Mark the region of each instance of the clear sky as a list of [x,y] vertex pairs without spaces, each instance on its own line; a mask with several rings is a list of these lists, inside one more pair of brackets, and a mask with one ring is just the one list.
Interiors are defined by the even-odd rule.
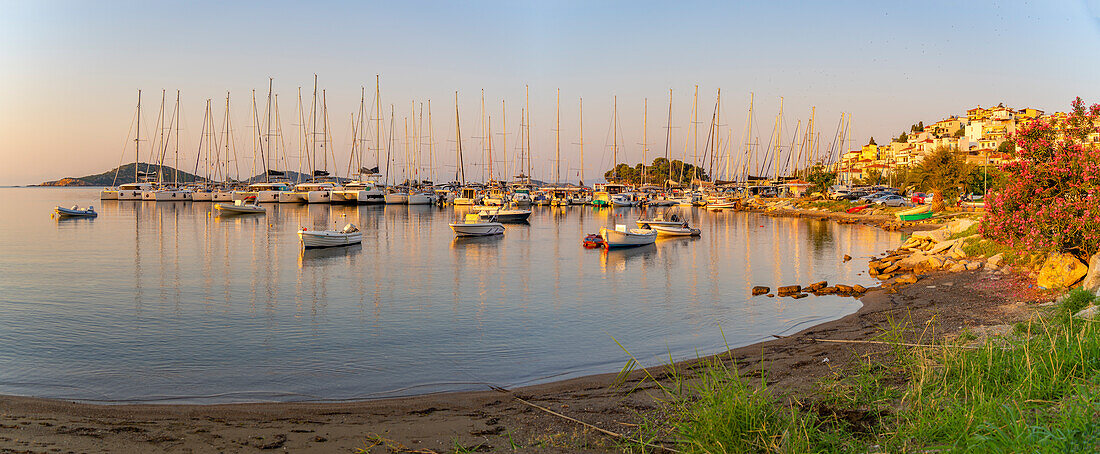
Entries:
[[[932,121],[977,105],[1031,106],[1046,110],[1064,110],[1074,96],[1100,102],[1100,24],[1096,2],[1078,0],[1025,2],[852,2],[652,2],[648,1],[478,2],[106,2],[1,1],[0,15],[0,185],[25,184],[104,171],[134,158],[127,137],[139,88],[145,92],[143,122],[156,121],[160,90],[181,91],[184,116],[181,149],[193,169],[205,100],[212,99],[219,126],[226,92],[231,92],[236,139],[245,160],[250,156],[250,89],[263,103],[269,77],[274,78],[289,148],[295,153],[297,128],[296,91],[301,86],[308,103],[314,73],[326,91],[332,138],[341,174],[346,166],[351,114],[358,106],[360,88],[366,85],[370,104],[375,74],[380,74],[383,104],[395,106],[399,154],[403,140],[402,121],[413,103],[431,100],[439,174],[454,175],[454,92],[458,90],[467,162],[481,163],[479,92],[484,89],[495,135],[501,131],[501,100],[507,102],[508,146],[498,134],[494,148],[514,155],[525,84],[530,86],[535,177],[553,180],[555,89],[561,89],[563,171],[574,181],[579,167],[578,98],[584,97],[585,173],[589,182],[609,167],[612,97],[617,95],[623,160],[636,163],[641,157],[643,99],[649,98],[649,154],[664,155],[669,89],[674,90],[673,152],[676,159],[691,154],[689,117],[694,86],[699,85],[700,148],[714,107],[716,89],[722,89],[721,136],[731,130],[734,143],[743,143],[750,91],[755,93],[755,135],[766,143],[782,96],[785,100],[785,140],[790,141],[796,123],[815,106],[824,147],[831,141],[841,112],[852,112],[853,142],[865,143],[870,135],[881,143],[919,120]],[[471,165],[466,174],[476,177],[485,171]]]

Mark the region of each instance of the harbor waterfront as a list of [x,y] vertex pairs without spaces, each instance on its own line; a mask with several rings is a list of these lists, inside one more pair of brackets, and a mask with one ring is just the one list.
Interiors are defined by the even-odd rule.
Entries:
[[[627,250],[588,250],[581,247],[583,235],[634,221],[644,214],[641,208],[535,207],[528,224],[507,224],[504,235],[457,239],[447,225],[464,215],[462,208],[406,205],[267,204],[267,216],[217,217],[210,202],[99,201],[99,188],[0,188],[0,250],[0,308],[6,316],[0,319],[0,393],[106,403],[201,403],[356,400],[526,385],[620,370],[633,354],[646,365],[707,355],[840,318],[861,307],[855,298],[826,295],[802,299],[751,297],[750,287],[822,280],[871,286],[875,281],[866,275],[867,258],[899,243],[903,235],[864,226],[688,207],[672,208],[703,233],[700,237],[661,237],[655,244]],[[295,233],[301,228],[331,229],[356,223],[363,232],[362,245],[304,251]],[[53,219],[47,206],[94,205],[98,218]]]

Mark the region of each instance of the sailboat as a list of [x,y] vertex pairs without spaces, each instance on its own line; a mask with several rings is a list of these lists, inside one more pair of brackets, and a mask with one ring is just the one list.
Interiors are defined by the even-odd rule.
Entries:
[[[179,187],[179,138],[180,128],[179,124],[180,106],[180,93],[178,89],[173,117],[168,126],[168,137],[164,137],[164,128],[161,128],[161,151],[158,158],[158,183],[155,189],[144,191],[142,195],[142,200],[155,201],[188,201],[192,199],[190,189]],[[169,141],[174,141],[174,165],[173,180],[171,184],[167,185],[163,183],[163,165]],[[163,117],[163,90],[162,92],[162,119]],[[175,130],[174,138],[172,134],[173,126]]]
[[368,204],[378,204],[385,203],[383,186],[379,181],[381,177],[379,173],[378,157],[381,149],[380,144],[382,134],[381,125],[382,117],[381,113],[379,76],[376,74],[376,90],[374,104],[376,113],[375,146],[376,161],[374,168],[367,168],[363,166],[362,161],[363,150],[362,143],[365,139],[364,107],[365,95],[361,96],[361,100],[357,133],[360,138],[356,140],[353,146],[353,152],[358,163],[358,177],[355,181],[346,182],[341,190],[332,191],[333,202],[340,201],[349,203]]
[[[109,187],[102,190],[100,196],[101,200],[133,200],[140,199],[140,192],[145,189],[139,186],[133,187]],[[138,90],[138,99],[136,111],[136,132],[134,140],[135,146],[134,175],[134,183],[138,183],[138,164],[140,157],[141,105],[141,90]],[[136,190],[139,196],[135,198],[132,195]],[[116,170],[115,181],[118,177],[118,171]],[[122,194],[125,190],[125,196]]]

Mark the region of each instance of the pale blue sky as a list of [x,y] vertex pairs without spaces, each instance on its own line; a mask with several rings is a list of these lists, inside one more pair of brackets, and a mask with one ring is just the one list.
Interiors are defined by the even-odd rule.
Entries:
[[[103,171],[118,165],[139,88],[144,90],[145,122],[155,121],[160,89],[183,90],[186,155],[193,160],[205,100],[212,97],[219,116],[226,91],[232,92],[238,140],[247,154],[248,90],[266,93],[267,77],[274,77],[287,136],[295,134],[294,92],[301,85],[308,96],[315,73],[326,90],[337,159],[346,162],[349,115],[357,107],[361,85],[373,90],[374,74],[381,74],[383,103],[396,105],[399,125],[411,102],[431,99],[441,173],[453,174],[454,92],[459,90],[467,161],[479,162],[479,91],[484,88],[495,132],[500,132],[500,101],[508,101],[508,133],[516,133],[525,84],[531,85],[535,177],[547,178],[554,149],[554,93],[562,89],[562,153],[574,181],[578,164],[577,97],[585,98],[585,172],[589,181],[608,167],[611,97],[617,94],[627,162],[640,160],[642,100],[648,96],[650,153],[663,154],[668,88],[674,89],[674,154],[683,157],[693,86],[699,84],[700,121],[709,121],[716,89],[722,88],[722,129],[732,128],[734,142],[742,142],[749,92],[756,92],[756,133],[767,142],[780,96],[785,97],[788,140],[796,122],[816,106],[823,143],[830,141],[841,111],[853,113],[853,141],[885,140],[919,120],[932,121],[976,105],[1031,106],[1046,110],[1064,109],[1074,95],[1098,102],[1100,40],[1096,9],[1081,1],[1021,2],[576,2],[234,2],[0,2],[0,184],[24,184]],[[514,153],[514,134],[506,149]]]

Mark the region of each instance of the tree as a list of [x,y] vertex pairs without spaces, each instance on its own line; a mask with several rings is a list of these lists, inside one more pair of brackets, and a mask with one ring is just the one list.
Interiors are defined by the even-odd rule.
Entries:
[[873,137],[874,136],[870,137],[870,141],[869,141],[868,145],[877,145]]
[[1006,140],[1001,142],[996,150],[999,153],[1005,153],[1011,155],[1016,155],[1016,144],[1011,140]]
[[911,171],[910,182],[920,190],[934,192],[932,207],[933,211],[942,211],[944,207],[944,198],[958,198],[960,187],[964,186],[971,167],[955,155],[952,148],[942,146],[937,148],[917,164]]
[[964,136],[965,134],[965,127],[961,126],[960,127],[960,128],[955,131],[953,135],[956,138],[960,138]]
[[895,142],[904,143],[908,141],[908,136],[904,131],[895,141]]
[[620,163],[604,173],[604,178],[609,181],[615,181],[627,184],[651,184],[664,185],[668,182],[671,168],[672,181],[681,185],[691,184],[693,177],[703,181],[709,181],[709,177],[703,168],[677,160],[670,162],[662,157],[653,160],[651,164],[643,168],[641,163],[631,166],[625,163]]
[[835,183],[837,175],[837,172],[831,172],[821,164],[817,164],[810,168],[807,179],[812,185],[807,192],[810,193],[818,192],[825,194],[827,189]]

